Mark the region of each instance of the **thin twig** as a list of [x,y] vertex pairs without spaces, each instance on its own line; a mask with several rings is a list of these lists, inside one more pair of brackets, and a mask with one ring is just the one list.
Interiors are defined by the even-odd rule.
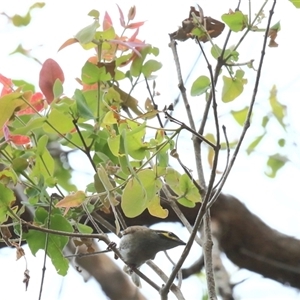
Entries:
[[265,55],[265,51],[267,43],[269,29],[271,24],[272,17],[274,13],[274,9],[276,4],[276,0],[274,0],[270,11],[269,14],[268,22],[264,37],[259,66],[257,72],[256,80],[255,83],[250,104],[247,115],[240,138],[239,139],[228,167],[226,171],[225,170],[224,178],[216,192],[216,193],[212,198],[209,203],[208,206],[209,207],[216,201],[217,197],[224,185],[235,162],[235,160],[239,152],[240,148],[245,136],[247,131],[250,126],[250,122],[254,105],[256,100],[257,93],[260,80],[263,63]]

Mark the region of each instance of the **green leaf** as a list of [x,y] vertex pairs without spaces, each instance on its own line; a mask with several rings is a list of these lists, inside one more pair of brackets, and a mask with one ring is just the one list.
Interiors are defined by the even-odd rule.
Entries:
[[236,73],[234,80],[230,77],[223,76],[223,81],[224,83],[222,91],[222,101],[226,103],[232,101],[238,97],[243,91],[244,85],[248,82],[246,81],[248,80],[243,78],[244,74],[244,70],[237,70]]
[[240,126],[244,126],[243,125],[246,119],[249,108],[247,105],[246,107],[241,110],[237,111],[233,111],[232,109],[231,113],[234,118]]
[[91,85],[101,81],[107,81],[111,80],[111,76],[110,73],[107,73],[106,70],[105,66],[99,68],[98,66],[94,64],[87,61],[83,67],[82,69],[81,78],[84,84],[85,83]]
[[249,156],[255,149],[258,144],[259,144],[266,134],[265,133],[255,138],[250,144],[247,148],[246,151]]
[[[235,49],[234,51],[235,46],[234,45],[225,50],[223,57],[227,60],[227,62],[233,62],[231,63],[238,61],[239,55],[239,51],[238,53]],[[222,52],[222,49],[215,44],[211,49],[211,53],[214,58],[217,59],[219,58]],[[227,59],[228,57],[228,60]]]
[[92,24],[84,28],[78,32],[75,36],[76,39],[82,44],[87,44],[91,42],[94,39],[97,28],[100,26],[98,19],[96,19]]
[[289,0],[296,8],[300,8],[300,0]]
[[179,186],[181,191],[181,195],[183,195],[187,200],[191,202],[196,203],[201,201],[201,197],[198,190],[192,181],[187,174],[183,174],[180,178]]
[[119,154],[120,144],[120,135],[115,135],[117,136],[109,137],[107,140],[109,148],[112,153],[113,154],[117,157],[118,157],[120,153]]
[[269,100],[272,111],[273,114],[285,131],[286,129],[286,127],[283,120],[286,115],[286,106],[280,103],[277,99],[277,90],[275,85],[271,88]]
[[79,223],[76,224],[78,229],[80,233],[87,234],[91,234],[93,233],[93,229],[89,226]]
[[48,121],[54,128],[45,123],[43,127],[45,131],[45,132],[52,133],[57,133],[57,131],[61,134],[65,134],[70,132],[74,127],[74,126],[71,115],[68,113],[64,113],[60,110],[56,109],[52,109],[48,117]]
[[140,56],[136,57],[133,61],[130,68],[130,72],[132,76],[137,77],[141,74],[144,60],[148,54],[152,54],[156,56],[157,56],[159,51],[157,48],[152,48],[151,46],[147,46],[140,50]]
[[155,196],[157,192],[160,187],[157,181],[156,175],[154,171],[149,169],[145,169],[137,173],[135,177],[129,180],[124,189],[122,197],[121,206],[124,213],[128,218],[133,218],[139,215],[148,207],[149,203]]
[[193,83],[191,89],[191,96],[198,96],[204,93],[210,88],[210,83],[211,85],[210,79],[206,76],[199,76]]
[[268,117],[267,115],[263,117],[262,120],[261,124],[263,128],[267,128],[266,127],[270,119],[269,116]]
[[53,88],[53,92],[54,98],[59,98],[63,93],[63,86],[61,81],[59,81],[61,80],[57,78],[54,83]]
[[19,98],[23,95],[22,94],[17,92],[14,92],[0,97],[0,128],[2,128],[6,121],[10,119],[13,114],[15,110],[25,108],[26,106],[25,102],[21,99]]
[[[108,30],[102,31],[97,31],[95,37],[96,39],[105,40],[110,40],[115,38],[116,36],[115,31],[113,27],[114,26],[112,26],[107,29]],[[103,49],[105,49],[105,45],[109,50],[111,47],[112,46],[108,43],[103,43]]]
[[265,173],[268,177],[273,178],[275,178],[278,171],[279,170],[282,168],[289,159],[287,157],[279,155],[280,154],[274,154],[276,155],[269,156],[269,158],[267,162],[268,169]]
[[0,224],[1,224],[8,220],[6,219],[8,218],[9,210],[13,204],[15,200],[15,196],[12,190],[11,190],[5,186],[1,183],[0,184]]
[[98,10],[92,9],[94,10],[92,10],[88,13],[88,17],[89,16],[93,17],[97,19],[100,17],[100,14]]
[[12,133],[16,134],[20,134],[23,135],[27,134],[31,131],[38,128],[41,128],[45,121],[46,121],[46,117],[38,117],[36,118],[32,118],[25,126],[14,129],[12,129]]
[[12,167],[15,172],[19,173],[23,171],[28,167],[28,163],[27,159],[21,157],[17,157],[12,160]]
[[140,124],[132,122],[129,122],[129,126],[130,125],[132,130],[129,130],[123,135],[124,141],[126,144],[126,148],[130,156],[135,159],[141,160],[145,157],[148,152],[147,150],[148,146],[148,143],[144,142],[143,141],[146,131],[146,123]]
[[167,168],[165,177],[164,178],[166,182],[174,192],[178,195],[180,195],[181,191],[180,186],[179,186],[181,174],[177,171],[175,169],[168,167],[170,168]]
[[94,119],[94,116],[88,105],[86,100],[82,92],[78,89],[75,90],[74,98],[76,102],[78,115],[82,118],[87,120]]
[[243,14],[241,11],[237,11],[227,14],[223,14],[221,18],[227,24],[231,30],[235,32],[242,31],[248,24],[248,16]]
[[[61,235],[49,234],[47,253],[57,271],[59,275],[66,276],[69,265],[69,262],[64,256],[62,251],[68,242],[69,238]],[[23,234],[33,255],[37,255],[36,254],[38,250],[45,250],[46,238],[46,233],[33,230],[29,230],[29,232]],[[62,231],[67,232],[73,232],[73,228],[70,224],[65,218],[58,214],[52,214],[50,217],[50,229]],[[45,209],[39,207],[36,211],[36,215],[35,220],[42,224],[43,228],[47,225],[48,213]]]
[[31,175],[30,173],[31,178],[35,177],[40,178],[41,174],[45,179],[51,178],[53,177],[54,171],[54,165],[55,167],[54,161],[47,148],[48,139],[48,135],[44,135],[38,139],[36,154],[37,155],[34,167],[33,168]]
[[284,147],[286,143],[285,139],[282,138],[278,140],[278,144],[280,147]]
[[20,87],[22,87],[22,91],[32,91],[34,94],[35,90],[35,86],[34,85],[23,80],[12,80],[12,82],[13,82],[15,86]]
[[148,60],[142,67],[142,72],[146,78],[150,77],[152,74],[154,72],[158,70],[162,67],[162,64],[159,62],[155,60]]

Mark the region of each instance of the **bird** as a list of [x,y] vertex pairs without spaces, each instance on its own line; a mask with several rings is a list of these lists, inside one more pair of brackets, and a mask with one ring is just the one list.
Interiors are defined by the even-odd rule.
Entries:
[[139,277],[136,273],[131,270],[138,268],[147,261],[154,258],[158,252],[163,251],[182,245],[186,245],[186,243],[181,240],[173,233],[168,231],[158,230],[154,230],[144,226],[132,226],[127,228],[121,232],[122,237],[118,248],[123,260],[127,264],[124,268],[125,272],[131,275],[133,281],[137,286],[141,286]]

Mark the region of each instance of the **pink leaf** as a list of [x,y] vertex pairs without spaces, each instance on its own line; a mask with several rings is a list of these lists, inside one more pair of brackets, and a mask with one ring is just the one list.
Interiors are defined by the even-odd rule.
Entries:
[[103,21],[103,30],[107,30],[108,29],[112,26],[112,22],[111,18],[107,12],[105,12],[105,15]]
[[39,81],[39,86],[41,90],[45,96],[47,101],[49,104],[53,101],[54,97],[53,90],[53,86],[56,80],[59,79],[63,84],[64,80],[64,74],[61,68],[58,64],[57,62],[52,59],[47,59],[44,63],[40,72]]
[[126,26],[126,28],[131,29],[133,29],[141,27],[145,22],[146,21],[144,21],[140,22],[132,23]]
[[125,28],[125,24],[124,15],[122,11],[118,5],[117,3],[117,6],[119,10],[120,16],[120,20],[121,26]]
[[139,28],[138,27],[134,34],[130,37],[128,41],[131,41],[129,42],[134,41],[135,41],[137,36],[139,32]]

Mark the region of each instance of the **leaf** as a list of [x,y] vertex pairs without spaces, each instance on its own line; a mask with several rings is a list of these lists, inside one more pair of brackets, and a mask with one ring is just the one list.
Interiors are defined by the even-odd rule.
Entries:
[[[234,51],[235,46],[232,46],[225,50],[223,57],[226,59],[226,62],[230,62],[234,63],[234,62],[238,61],[239,55],[239,51],[238,53],[235,49]],[[216,59],[218,59],[220,56],[222,52],[222,49],[215,44],[215,45],[212,46],[211,51],[212,56]]]
[[227,24],[231,30],[235,32],[242,31],[248,24],[248,16],[243,14],[241,11],[236,11],[234,12],[230,10],[231,11],[227,14],[223,14],[221,18]]
[[26,82],[28,81],[22,80],[14,80],[16,79],[12,80],[13,84],[18,87],[22,87],[22,91],[32,91],[34,94],[35,90],[35,86],[33,84]]
[[201,196],[197,188],[187,174],[183,174],[180,178],[179,186],[181,191],[181,194],[189,201],[194,203],[201,202]]
[[120,23],[122,27],[125,27],[125,22],[124,15],[118,4],[116,4],[118,8],[120,16]]
[[300,0],[289,0],[296,8],[300,8]]
[[137,77],[141,74],[144,60],[148,54],[152,54],[156,56],[158,55],[158,49],[152,47],[148,45],[149,46],[146,46],[140,50],[140,56],[136,57],[133,61],[130,68],[130,72],[133,77]]
[[238,111],[235,111],[231,110],[231,112],[230,112],[236,121],[240,126],[243,126],[246,119],[249,108],[248,106],[247,106],[242,109]]
[[32,119],[23,127],[18,128],[13,130],[12,132],[15,134],[24,134],[28,133],[33,130],[37,128],[43,127],[42,126],[46,120],[46,117],[37,117],[39,118]]
[[283,120],[286,115],[286,106],[280,103],[277,98],[277,90],[275,85],[274,85],[271,90],[270,93],[269,101],[272,111],[273,114],[279,123],[283,128],[285,130],[286,130],[286,126]]
[[108,73],[105,66],[100,67],[100,68],[96,65],[88,61],[87,61],[83,67],[82,69],[81,78],[83,83],[91,85],[95,83],[97,83],[101,81],[108,81],[112,78],[109,72]]
[[44,135],[39,138],[37,145],[36,154],[37,155],[34,167],[33,168],[31,175],[30,173],[31,178],[35,177],[39,179],[42,175],[47,181],[47,179],[51,179],[53,178],[54,170],[54,161],[47,148],[48,140],[48,135]]
[[56,79],[53,86],[53,90],[54,98],[58,99],[61,95],[62,97],[63,92],[63,88],[62,83],[59,79]]
[[72,45],[73,44],[78,43],[78,40],[74,38],[70,38],[61,45],[58,50],[59,51],[67,47],[68,46]]
[[70,208],[78,207],[82,205],[82,204],[86,198],[86,196],[84,192],[82,191],[77,191],[74,193],[72,193],[68,195],[58,202],[55,206],[55,207],[60,208],[66,208],[64,215],[67,213]]
[[12,190],[8,188],[1,183],[0,184],[0,224],[4,223],[7,219],[8,218],[9,210],[13,204],[15,200],[15,196]]
[[152,74],[154,72],[158,70],[162,67],[162,64],[159,62],[155,60],[148,60],[142,67],[142,72],[146,78],[150,77]]
[[140,27],[146,22],[144,21],[140,21],[142,22],[131,23],[125,27],[128,29],[135,29]]
[[64,74],[57,62],[52,59],[47,59],[44,63],[40,72],[39,79],[39,86],[41,90],[45,96],[48,103],[50,104],[54,99],[53,87],[55,83],[56,80],[59,79],[61,83],[64,83]]
[[91,42],[95,38],[95,34],[97,29],[100,25],[98,19],[95,19],[93,23],[90,25],[80,30],[75,36],[75,37],[79,42],[81,44],[87,44]]
[[[70,132],[74,129],[74,125],[72,121],[72,119],[69,113],[65,113],[60,110],[59,111],[59,106],[58,109],[53,109],[50,113],[47,120],[49,122],[47,123],[45,123],[43,127],[46,132],[51,133],[55,133],[59,132],[61,134],[65,134]],[[49,123],[53,126],[52,127],[47,124]]]
[[4,127],[5,122],[9,120],[12,116],[16,110],[19,110],[26,107],[27,105],[21,98],[22,94],[17,92],[14,92],[0,97],[0,128]]
[[161,205],[160,202],[160,198],[157,194],[153,199],[151,199],[149,203],[147,208],[149,212],[152,216],[164,219],[168,217],[169,211],[168,213],[168,209],[164,209]]
[[191,96],[198,96],[204,93],[210,88],[210,83],[211,85],[210,79],[206,76],[199,76],[193,83],[191,89]]
[[87,120],[94,119],[94,116],[88,105],[86,100],[81,90],[76,89],[75,91],[74,98],[76,102],[78,115],[80,117]]
[[279,32],[281,28],[280,22],[277,22],[276,24],[271,27],[268,33],[268,37],[270,38],[269,45],[267,46],[272,47],[278,47],[278,45],[276,41],[278,31]]
[[92,9],[94,10],[91,10],[88,14],[88,16],[95,17],[93,18],[98,19],[100,16],[100,14],[98,10]]
[[289,160],[287,157],[279,155],[280,154],[274,154],[276,155],[269,156],[269,158],[267,162],[268,170],[266,171],[265,172],[266,175],[271,178],[275,178],[277,174],[277,173],[285,164],[285,163],[289,161]]
[[247,148],[246,151],[249,156],[255,149],[258,144],[259,144],[266,134],[265,133],[255,138],[250,144]]
[[141,115],[143,114],[140,110],[138,106],[138,100],[132,96],[128,94],[119,88],[118,86],[114,85],[113,88],[119,95],[122,102],[122,105],[127,107],[131,109],[136,115]]
[[125,215],[130,218],[133,218],[141,214],[148,206],[150,200],[154,198],[156,194],[158,189],[157,185],[158,185],[155,172],[149,169],[145,169],[137,173],[135,177],[129,180],[126,185],[123,192],[121,204],[122,209]]
[[179,172],[172,168],[168,167],[166,170],[166,174],[164,178],[166,182],[174,192],[178,195],[180,195],[181,191],[181,190],[179,186],[181,174]]
[[248,80],[243,78],[244,74],[244,71],[240,70],[238,70],[237,69],[235,78],[233,79],[230,77],[223,76],[223,81],[224,83],[222,91],[222,101],[226,103],[232,101],[236,98],[243,92],[244,84],[246,84]]
[[[64,258],[63,252],[62,251],[68,242],[69,238],[65,236],[52,234],[48,234],[48,241],[47,254],[50,258],[59,275],[66,276],[69,265],[68,259]],[[29,232],[23,234],[33,255],[37,255],[36,254],[38,250],[45,250],[45,247],[47,235],[46,233],[33,230],[29,230]],[[50,217],[50,229],[62,231],[66,232],[73,232],[73,229],[69,222],[62,216],[58,214],[52,214]],[[36,211],[35,221],[39,223],[44,227],[47,225],[48,212],[42,208],[38,208]]]

